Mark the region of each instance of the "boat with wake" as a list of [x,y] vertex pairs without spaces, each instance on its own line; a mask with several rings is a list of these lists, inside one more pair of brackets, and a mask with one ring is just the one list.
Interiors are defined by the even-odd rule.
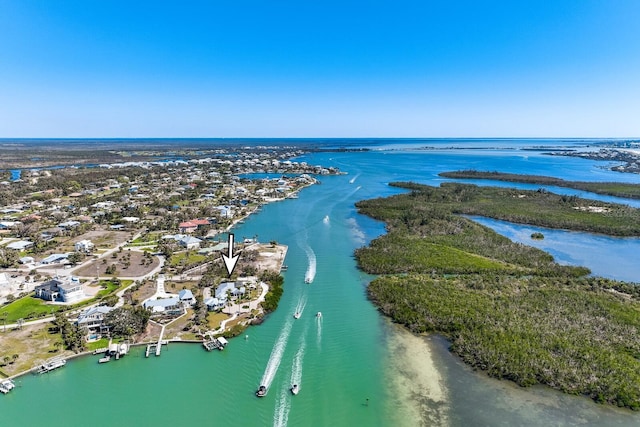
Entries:
[[301,317],[301,313],[297,312],[292,316],[296,319],[299,319]]
[[293,395],[297,395],[299,392],[299,388],[298,384],[293,384],[290,390]]
[[316,317],[320,318],[322,317],[322,313],[319,311],[318,313],[317,311]]
[[255,393],[257,397],[264,397],[267,393],[267,389],[264,385],[260,385],[260,386],[256,392],[257,393]]

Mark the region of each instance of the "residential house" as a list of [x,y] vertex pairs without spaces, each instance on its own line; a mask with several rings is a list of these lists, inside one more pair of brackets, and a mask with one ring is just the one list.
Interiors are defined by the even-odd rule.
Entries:
[[233,300],[234,299],[245,294],[246,289],[244,286],[236,287],[236,282],[223,282],[216,288],[215,293],[215,298],[222,302],[226,303],[229,294]]
[[206,219],[195,219],[184,222],[180,223],[179,226],[180,233],[193,233],[199,228],[203,226],[209,225],[211,223]]
[[93,250],[95,246],[90,240],[85,239],[75,243],[75,250],[76,252],[89,253]]
[[67,254],[62,254],[58,253],[56,254],[52,254],[48,256],[40,261],[41,264],[49,264],[60,263],[67,260],[68,256]]
[[81,327],[85,328],[87,332],[87,338],[91,340],[98,339],[109,331],[109,327],[104,322],[105,315],[114,309],[114,307],[104,306],[96,306],[88,309],[82,312],[78,317],[76,324]]
[[85,296],[80,282],[77,278],[73,278],[65,280],[55,278],[35,287],[35,297],[50,301],[55,301],[69,303],[77,302]]
[[201,242],[202,244],[202,240],[191,236],[181,236],[181,237],[177,239],[178,244],[183,247],[189,250],[194,249],[199,249]]
[[31,247],[33,247],[33,242],[24,240],[19,240],[21,241],[17,241],[9,243],[6,247],[7,249],[11,249],[21,251],[25,250]]
[[68,230],[70,230],[80,225],[80,221],[70,220],[68,221],[57,224],[58,227]]
[[144,303],[144,307],[150,311],[155,314],[167,314],[174,315],[183,313],[182,305],[178,297],[172,297],[170,298],[161,299],[153,300],[149,300]]
[[193,293],[188,289],[184,289],[179,292],[178,297],[180,301],[185,307],[189,307],[195,304],[195,299]]
[[214,297],[210,297],[205,300],[204,303],[207,307],[208,311],[214,311],[221,310],[225,305],[225,301],[221,301],[220,299]]

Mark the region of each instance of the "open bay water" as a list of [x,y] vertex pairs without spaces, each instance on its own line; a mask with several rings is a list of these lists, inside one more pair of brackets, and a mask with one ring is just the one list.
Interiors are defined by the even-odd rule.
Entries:
[[[407,145],[401,151],[333,152],[311,154],[300,159],[315,164],[338,167],[349,175],[319,177],[323,183],[303,190],[298,198],[270,204],[235,229],[236,237],[257,235],[260,241],[276,240],[288,245],[284,291],[279,307],[262,325],[248,328],[244,335],[232,340],[224,352],[206,352],[200,345],[173,343],[163,349],[161,357],[144,358],[143,348],[136,348],[124,359],[99,366],[95,355],[72,360],[63,368],[42,376],[28,375],[17,380],[21,387],[0,398],[0,425],[23,426],[41,425],[56,426],[135,424],[166,426],[193,425],[248,426],[413,426],[428,425],[485,426],[506,425],[640,425],[640,414],[596,404],[585,398],[565,395],[543,387],[523,389],[507,381],[497,381],[471,370],[448,352],[446,340],[436,337],[416,337],[381,316],[366,298],[366,284],[373,278],[357,270],[352,251],[384,232],[383,224],[358,214],[353,204],[359,200],[396,194],[402,190],[387,186],[391,181],[413,181],[437,186],[443,180],[436,175],[441,171],[471,168],[546,175],[567,179],[640,182],[639,176],[603,170],[601,162],[509,150],[415,150]],[[582,233],[579,245],[558,248],[568,262],[584,260],[593,271],[610,262],[596,257],[579,257],[584,250],[597,251],[602,237]],[[634,258],[638,252],[614,241],[620,257]],[[258,400],[253,394],[262,381],[269,381],[268,396]],[[630,280],[640,277],[640,265],[624,266]],[[293,397],[288,391],[293,378],[300,383],[300,394]],[[304,306],[301,319],[293,319],[293,313]],[[549,250],[554,251],[553,239],[548,239]],[[311,285],[303,280],[310,275],[314,276]]]

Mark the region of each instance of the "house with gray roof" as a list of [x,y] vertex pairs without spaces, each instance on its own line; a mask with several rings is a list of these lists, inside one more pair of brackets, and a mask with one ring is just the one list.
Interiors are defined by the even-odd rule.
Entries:
[[95,340],[108,333],[109,327],[104,322],[105,315],[114,310],[114,307],[104,306],[96,306],[88,309],[82,312],[78,317],[76,324],[81,327],[85,328],[87,332],[87,338],[90,340]]
[[71,303],[76,302],[84,298],[84,293],[79,279],[73,277],[65,280],[58,278],[52,279],[42,284],[35,287],[35,296],[44,300]]

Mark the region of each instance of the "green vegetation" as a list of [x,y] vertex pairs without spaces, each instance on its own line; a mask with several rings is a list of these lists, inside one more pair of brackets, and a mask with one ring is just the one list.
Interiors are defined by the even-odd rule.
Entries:
[[451,350],[469,364],[495,377],[512,380],[523,387],[541,383],[571,394],[585,394],[598,401],[640,410],[640,338],[636,332],[640,327],[640,305],[610,292],[608,283],[600,279],[518,278],[507,276],[466,276],[447,278],[432,278],[426,275],[383,276],[372,282],[369,288],[369,295],[384,313],[418,333],[433,332],[445,335],[452,341]]
[[277,307],[280,299],[283,293],[283,289],[282,286],[284,282],[284,278],[280,274],[268,271],[264,271],[260,279],[260,280],[269,283],[269,290],[265,296],[265,300],[262,304],[263,309],[268,313],[274,311]]
[[77,353],[84,350],[85,340],[85,333],[84,329],[77,325],[72,325],[64,314],[60,312],[55,313],[55,318],[52,322],[54,328],[58,330],[62,337],[63,344],[65,349],[71,350]]
[[543,240],[544,238],[544,237],[543,233],[537,232],[535,232],[531,234],[531,238],[535,240]]
[[113,336],[118,337],[123,337],[128,338],[144,331],[150,317],[150,312],[141,306],[132,307],[124,306],[115,309],[105,315],[104,323],[109,326]]
[[[511,213],[529,211],[524,219],[536,220],[550,212],[555,219],[552,207],[555,202],[560,213],[565,210],[557,195],[542,193],[516,191],[451,184],[436,188],[411,184],[401,184],[412,189],[411,193],[357,203],[359,211],[386,222],[388,234],[373,241],[370,246],[356,251],[359,266],[367,272],[386,275],[374,280],[368,288],[369,296],[383,313],[417,333],[437,333],[446,336],[452,343],[451,350],[472,366],[494,377],[508,379],[525,386],[541,383],[568,393],[587,395],[599,402],[640,409],[640,293],[640,288],[633,284],[586,276],[588,270],[581,267],[560,266],[545,252],[513,242],[455,213],[465,212],[475,203],[483,207],[474,212],[499,212],[501,206]],[[578,229],[589,228],[594,222],[591,218],[603,214],[580,210],[571,223]],[[610,212],[628,212],[627,222],[638,215],[637,211],[614,205],[606,205]],[[622,226],[615,218],[601,227],[620,230]],[[573,198],[572,203],[583,203],[581,199]],[[540,208],[532,209],[531,201]]]
[[64,308],[61,306],[48,305],[41,299],[29,296],[26,296],[15,301],[1,308],[0,312],[7,312],[6,323],[14,323],[21,318],[27,320],[48,316]]
[[189,251],[184,252],[176,253],[172,255],[169,261],[169,265],[173,267],[182,266],[188,266],[201,263],[206,260],[206,255],[201,255],[195,252]]
[[640,199],[640,184],[636,184],[613,182],[598,182],[568,181],[557,178],[545,176],[514,174],[507,173],[470,170],[445,172],[438,174],[443,177],[461,179],[483,179],[525,183],[563,187],[587,191],[599,194],[635,199]]
[[[556,228],[599,233],[616,236],[640,236],[640,210],[621,204],[607,203],[571,196],[561,196],[542,189],[535,191],[490,187],[480,187],[468,184],[444,183],[439,188],[407,183],[394,183],[393,186],[417,190],[409,196],[415,203],[416,207],[426,203],[436,215],[450,213],[485,216],[496,219],[551,228]],[[403,215],[407,226],[420,219],[413,205],[404,203],[412,208],[406,212],[397,212],[396,215]]]
[[90,351],[91,351],[107,347],[110,341],[106,338],[102,338],[102,339],[88,343],[86,345],[86,349]]

